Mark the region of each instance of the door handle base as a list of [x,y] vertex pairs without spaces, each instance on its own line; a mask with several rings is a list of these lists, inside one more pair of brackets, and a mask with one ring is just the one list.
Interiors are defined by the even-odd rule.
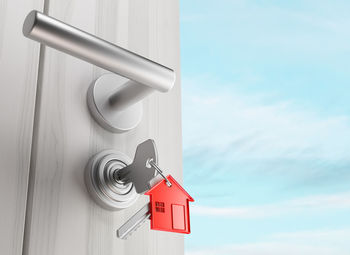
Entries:
[[111,102],[111,95],[118,95],[118,92],[130,86],[130,80],[116,74],[106,74],[101,76],[89,86],[87,97],[87,103],[91,114],[98,124],[110,131],[116,133],[120,133],[128,131],[136,127],[141,121],[143,113],[143,109],[142,100],[127,106],[122,109],[116,110],[115,105],[119,103],[118,101],[126,101],[128,96],[131,92],[120,93],[120,98],[115,97],[115,102]]

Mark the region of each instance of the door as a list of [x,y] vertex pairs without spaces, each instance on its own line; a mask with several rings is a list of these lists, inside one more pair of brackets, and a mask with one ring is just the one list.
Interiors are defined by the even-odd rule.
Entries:
[[26,204],[32,140],[37,80],[39,61],[39,52],[40,46],[31,42],[22,36],[22,24],[25,17],[30,10],[35,9],[43,11],[43,0],[29,0],[25,1],[17,0],[0,0],[0,87],[1,91],[0,96],[0,136],[0,246],[1,254],[8,255],[18,255],[22,253],[23,236],[25,217],[25,210]]
[[[12,98],[5,101],[9,106],[19,99],[15,97],[16,92],[30,91],[31,98],[23,94],[23,99],[30,102],[31,115],[27,115],[26,144],[28,149],[16,148],[12,151],[14,156],[21,149],[27,165],[20,165],[17,175],[13,177],[13,185],[7,184],[6,188],[11,187],[22,195],[18,202],[14,202],[16,198],[1,197],[2,201],[11,201],[12,207],[5,213],[9,215],[17,211],[16,204],[21,203],[17,214],[26,215],[24,235],[24,220],[17,222],[18,233],[16,239],[19,248],[15,250],[8,247],[8,254],[20,254],[23,240],[23,254],[37,255],[56,254],[183,254],[183,235],[150,230],[147,223],[142,226],[125,241],[116,238],[116,230],[130,216],[147,202],[147,198],[143,196],[130,208],[115,212],[102,209],[92,201],[87,192],[84,182],[84,169],[90,157],[104,149],[117,149],[133,158],[137,145],[148,138],[154,139],[157,145],[160,165],[181,182],[182,176],[181,129],[181,102],[179,52],[179,10],[178,1],[172,0],[147,1],[85,0],[45,0],[44,7],[37,3],[22,11],[25,15],[17,15],[15,22],[10,24],[11,28],[20,30],[25,16],[30,10],[43,8],[47,14],[65,22],[176,70],[177,81],[173,89],[168,93],[155,93],[143,101],[144,111],[142,121],[136,129],[123,134],[115,134],[105,130],[94,121],[89,113],[86,102],[86,93],[89,86],[98,76],[108,72],[71,56],[47,47],[41,46],[40,51],[37,43],[16,35],[15,39],[19,40],[31,55],[23,66],[23,73],[33,71],[30,82],[32,87],[27,87],[29,82],[24,80],[15,92],[11,91]],[[12,132],[13,139],[22,140],[15,131],[18,125],[15,121],[6,129]],[[28,200],[26,182],[28,178],[19,174],[24,168],[29,175]],[[16,168],[12,164],[9,169],[1,172],[1,178]],[[19,176],[25,179],[21,187],[14,181]],[[8,58],[17,54],[13,46],[8,46],[10,52]],[[7,226],[7,230],[14,229],[15,223]],[[1,237],[5,236],[5,231],[1,230]],[[5,146],[1,152],[8,152]],[[5,41],[6,33],[0,41]],[[15,105],[26,109],[23,105]],[[7,86],[8,91],[13,89]]]

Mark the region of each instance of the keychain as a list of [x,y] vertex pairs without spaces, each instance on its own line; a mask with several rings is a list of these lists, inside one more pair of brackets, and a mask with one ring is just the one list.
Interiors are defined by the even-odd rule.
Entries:
[[147,160],[147,164],[154,168],[164,179],[149,189],[145,194],[150,196],[150,202],[143,207],[136,213],[124,224],[117,230],[117,236],[122,239],[125,239],[148,219],[151,221],[151,229],[156,230],[181,233],[186,234],[190,234],[190,226],[189,203],[194,201],[194,200],[171,175],[165,176],[157,164],[151,159]]

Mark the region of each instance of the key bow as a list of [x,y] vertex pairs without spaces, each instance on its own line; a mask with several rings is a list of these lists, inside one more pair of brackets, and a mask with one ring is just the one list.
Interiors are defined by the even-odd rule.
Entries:
[[153,162],[158,163],[158,158],[156,148],[154,140],[149,139],[138,145],[136,150],[135,155],[133,162],[129,165],[119,170],[114,173],[114,178],[116,181],[120,181],[126,184],[132,182],[134,185],[137,193],[142,194],[150,189],[150,181],[156,176],[156,171],[152,168],[147,167],[147,163],[149,159],[153,159]]

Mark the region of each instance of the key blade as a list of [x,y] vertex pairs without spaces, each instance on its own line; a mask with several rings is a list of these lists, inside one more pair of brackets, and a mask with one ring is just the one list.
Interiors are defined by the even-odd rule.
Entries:
[[150,205],[146,204],[125,223],[117,230],[117,237],[125,240],[128,236],[140,226],[141,226],[143,222],[144,222],[151,217],[150,209]]

